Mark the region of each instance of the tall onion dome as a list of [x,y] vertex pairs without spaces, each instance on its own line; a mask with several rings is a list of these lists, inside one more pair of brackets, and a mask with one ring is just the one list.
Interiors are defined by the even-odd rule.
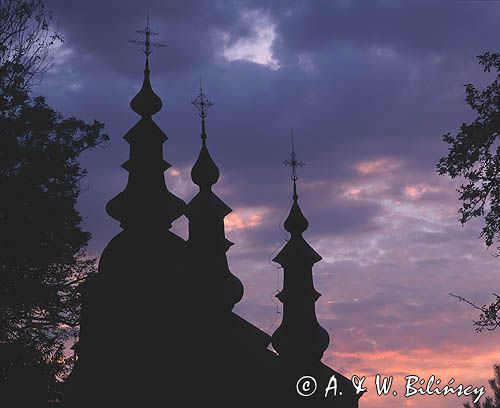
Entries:
[[199,187],[199,191],[187,206],[187,216],[189,220],[189,236],[188,245],[194,266],[193,267],[198,287],[203,289],[198,294],[205,309],[213,309],[219,312],[230,312],[236,303],[240,301],[243,295],[243,286],[240,280],[229,270],[226,253],[233,243],[226,239],[224,227],[224,218],[233,211],[211,190],[219,178],[219,170],[212,158],[207,147],[207,137],[205,125],[206,114],[207,110],[213,104],[206,98],[200,84],[200,92],[192,104],[197,108],[201,121],[201,148],[197,159],[191,171],[192,181]]
[[[149,60],[152,45],[149,37],[154,34],[149,27],[139,32],[146,35],[145,41],[136,41],[143,46],[146,57],[142,87],[129,105],[141,118],[123,138],[131,145],[129,159],[121,166],[129,173],[125,189],[110,201],[106,208],[109,215],[120,222],[122,230],[108,244],[100,257],[98,273],[85,283],[82,293],[81,327],[78,348],[78,359],[69,380],[66,405],[71,408],[138,406],[152,406],[164,397],[163,377],[150,375],[155,366],[168,367],[182,377],[187,371],[185,359],[176,350],[194,348],[195,337],[186,317],[192,314],[187,305],[183,310],[178,306],[186,303],[185,294],[178,289],[188,287],[185,264],[187,258],[185,241],[170,231],[171,223],[185,213],[185,203],[169,191],[165,184],[164,173],[171,165],[163,159],[163,144],[168,138],[151,118],[162,108],[162,101],[151,87]],[[161,348],[169,352],[157,353],[153,361],[149,353],[151,348]]]
[[292,147],[291,159],[284,163],[292,167],[293,197],[293,203],[289,214],[284,223],[284,227],[290,234],[290,238],[286,244],[273,260],[283,266],[283,288],[276,297],[283,303],[283,317],[282,322],[272,336],[272,346],[278,353],[281,361],[291,361],[301,363],[319,363],[329,344],[329,336],[327,332],[318,322],[315,310],[315,303],[321,295],[314,289],[312,270],[313,265],[323,258],[309,245],[303,237],[303,233],[308,227],[308,222],[302,212],[298,202],[296,168],[304,165],[297,160],[295,152]]

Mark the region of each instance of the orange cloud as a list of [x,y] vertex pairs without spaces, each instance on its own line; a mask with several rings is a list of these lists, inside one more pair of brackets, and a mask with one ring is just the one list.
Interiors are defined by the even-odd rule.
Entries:
[[353,199],[359,199],[362,189],[358,187],[348,187],[344,192],[344,196],[345,194],[346,198]]
[[190,168],[185,167],[185,168],[174,167],[169,169],[165,173],[166,183],[171,192],[180,197],[184,199],[187,197],[194,195],[197,189],[196,185],[191,181],[190,172]]
[[181,172],[179,170],[172,168],[171,170],[170,168],[170,172],[169,174],[174,177],[178,177],[181,176]]
[[442,190],[440,188],[431,186],[425,183],[418,183],[420,184],[406,186],[403,191],[406,196],[412,199],[416,199],[420,197],[424,194],[428,192],[438,192]]
[[354,167],[359,174],[364,175],[369,175],[388,172],[393,171],[399,168],[402,164],[400,160],[389,158],[379,158],[371,160],[357,163]]
[[379,199],[383,198],[385,194],[389,191],[390,185],[383,179],[378,179],[371,182],[353,183],[355,184],[347,183],[341,186],[342,196],[346,199],[350,200],[371,199]]
[[230,214],[225,218],[225,223],[226,231],[230,231],[247,229],[256,227],[262,223],[267,210],[263,208],[242,208],[236,210]]

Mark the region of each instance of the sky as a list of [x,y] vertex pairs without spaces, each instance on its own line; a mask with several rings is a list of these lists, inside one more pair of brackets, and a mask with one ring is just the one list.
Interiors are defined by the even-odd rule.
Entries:
[[[102,1],[47,0],[65,43],[54,48],[54,65],[35,92],[46,96],[49,104],[65,115],[104,122],[111,142],[82,156],[82,165],[88,170],[79,204],[85,229],[93,234],[88,255],[98,257],[109,240],[119,231],[118,223],[105,213],[105,204],[125,187],[127,173],[119,166],[128,158],[128,145],[122,138],[139,118],[128,105],[141,86],[145,55],[129,41],[141,37],[135,32],[145,27],[148,7],[151,27],[164,47],[154,49],[151,58],[152,83],[164,106],[154,119],[169,137],[164,148],[164,158],[174,166],[165,173],[168,188],[187,202],[197,193],[189,174],[200,148],[200,122],[191,102],[197,93],[201,76],[206,95],[214,104],[207,117],[208,147],[222,174],[214,190],[234,211],[225,219],[227,237],[236,244],[227,252],[231,271],[245,284],[245,296],[234,310],[263,330],[272,334],[281,321],[273,295],[282,281],[282,272],[270,260],[287,238],[280,225],[289,208],[291,191],[290,170],[282,165],[290,151],[290,135],[293,130],[298,158],[307,165],[299,170],[298,186],[301,208],[310,222],[305,238],[324,258],[314,268],[315,287],[322,295],[316,305],[320,321],[332,338],[323,361],[346,376],[367,376],[368,391],[359,404],[366,408],[411,407],[461,407],[464,400],[454,396],[378,397],[373,387],[375,374],[395,377],[395,389],[403,391],[405,375],[434,376],[446,383],[452,378],[465,385],[486,386],[493,374],[492,365],[500,362],[498,332],[477,334],[472,324],[477,312],[448,294],[459,294],[481,305],[493,300],[492,292],[498,291],[498,260],[478,236],[482,226],[481,220],[460,226],[456,188],[460,182],[436,174],[436,163],[448,150],[440,137],[474,118],[464,100],[466,82],[482,86],[493,79],[478,66],[477,55],[500,48],[500,2],[439,0],[235,1]],[[186,220],[183,216],[172,228],[186,238]]]

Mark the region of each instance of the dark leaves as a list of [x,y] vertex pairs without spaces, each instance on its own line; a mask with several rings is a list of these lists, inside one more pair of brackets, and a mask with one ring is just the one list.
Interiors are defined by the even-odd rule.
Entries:
[[492,53],[486,53],[478,58],[480,63],[486,72],[496,71],[497,75],[494,81],[484,89],[477,89],[471,84],[466,84],[466,100],[471,109],[476,112],[477,116],[475,120],[468,124],[464,123],[456,135],[447,134],[443,136],[443,141],[450,145],[448,155],[440,159],[437,166],[439,174],[464,179],[463,183],[458,190],[459,196],[462,206],[459,211],[461,216],[460,221],[463,225],[472,218],[483,217],[485,223],[480,235],[484,237],[487,247],[499,242],[500,236],[500,153],[498,138],[500,131],[500,68],[500,54]]
[[[31,87],[35,78],[39,79],[50,66],[50,46],[61,38],[58,34],[49,32],[50,15],[45,12],[40,0],[7,0],[0,3],[0,129],[0,382],[20,368],[32,364],[34,370],[40,369],[50,376],[65,374],[67,360],[62,353],[65,341],[75,334],[79,321],[80,294],[77,287],[96,271],[94,260],[85,258],[85,250],[90,234],[82,229],[80,216],[76,208],[77,200],[81,190],[80,182],[85,173],[78,161],[80,154],[85,150],[94,148],[109,139],[103,132],[103,124],[99,122],[88,123],[73,117],[66,118],[50,107],[42,96],[32,97]],[[6,348],[17,352],[1,354]]]

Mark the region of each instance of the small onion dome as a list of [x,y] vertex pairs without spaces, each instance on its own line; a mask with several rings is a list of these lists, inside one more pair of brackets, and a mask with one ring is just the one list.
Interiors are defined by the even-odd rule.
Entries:
[[215,184],[218,180],[219,176],[219,170],[218,168],[212,159],[204,142],[199,155],[199,156],[191,171],[191,177],[194,183],[201,188],[208,188]]
[[142,116],[149,116],[153,115],[159,111],[162,107],[162,102],[160,98],[153,90],[150,81],[149,59],[146,59],[146,64],[144,72],[144,79],[143,84],[141,89],[138,93],[132,100],[130,104],[133,111]]
[[293,199],[294,201],[289,214],[284,223],[285,230],[293,234],[302,234],[308,227],[308,222],[301,210],[298,204],[298,198],[296,192],[295,181],[294,183],[294,195]]

